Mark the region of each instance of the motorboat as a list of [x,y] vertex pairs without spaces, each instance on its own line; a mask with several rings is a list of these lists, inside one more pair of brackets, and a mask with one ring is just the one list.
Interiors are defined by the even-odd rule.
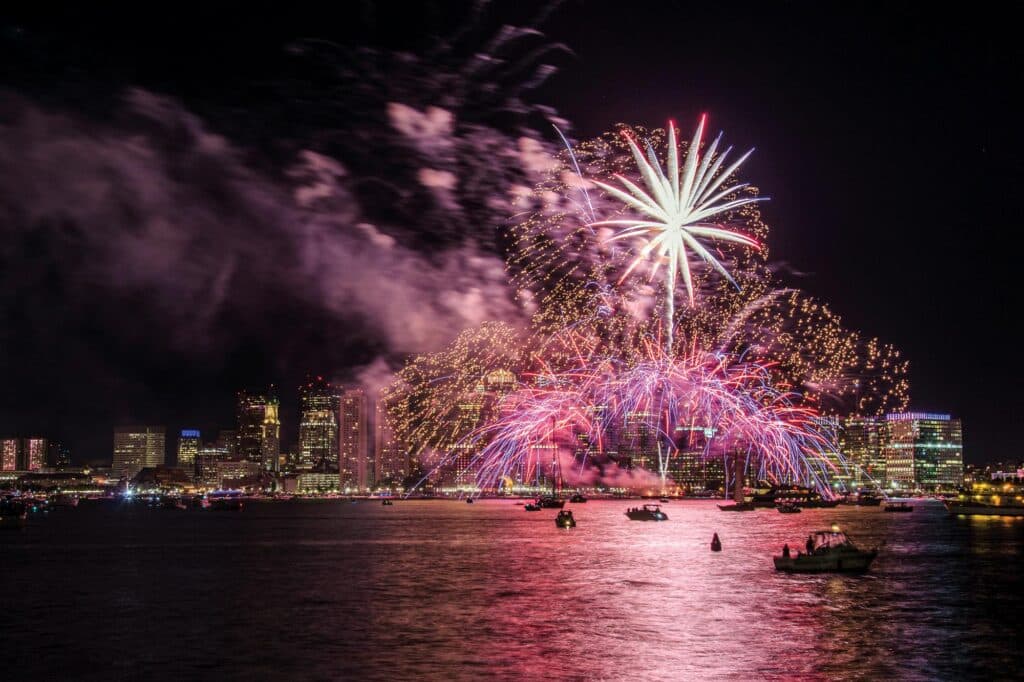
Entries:
[[567,529],[576,527],[576,522],[571,511],[567,510],[561,510],[557,515],[555,519],[555,526]]
[[393,506],[393,501],[390,499],[386,498],[382,500],[382,506]]
[[202,508],[216,511],[241,511],[243,508],[242,492],[235,490],[217,490],[207,494],[202,503]]
[[660,505],[652,504],[645,504],[641,507],[630,508],[626,511],[626,515],[630,520],[645,521],[663,521],[668,520],[668,516],[660,509]]
[[530,512],[541,511],[542,507],[538,504],[534,503],[527,503],[524,507],[525,511]]
[[794,573],[811,573],[832,572],[855,573],[867,571],[877,555],[877,549],[865,550],[859,549],[844,532],[840,531],[838,525],[834,524],[829,530],[816,531],[811,534],[807,553],[798,552],[794,555],[790,554],[787,545],[782,556],[772,557],[776,570]]
[[580,493],[577,492],[569,498],[569,502],[574,503],[585,503],[589,500]]
[[982,516],[1012,516],[1017,517],[1024,516],[1024,484],[994,481],[974,483],[970,490],[963,490],[956,499],[944,501],[944,505],[951,515]]
[[779,504],[776,508],[779,513],[789,514],[794,513],[799,513],[802,511],[800,507],[794,504],[788,503],[783,504]]
[[729,505],[717,505],[721,511],[736,512],[742,512],[755,511],[757,507],[753,502],[745,502],[741,503],[736,503]]
[[889,502],[882,508],[886,512],[912,512],[915,507],[904,501],[898,501],[896,502]]
[[468,504],[472,504],[474,503],[474,499],[472,498],[466,498],[466,503]]
[[555,508],[559,509],[564,508],[565,500],[553,496],[539,497],[535,503],[542,508]]
[[883,500],[883,496],[870,492],[862,492],[857,495],[855,504],[858,506],[880,506]]

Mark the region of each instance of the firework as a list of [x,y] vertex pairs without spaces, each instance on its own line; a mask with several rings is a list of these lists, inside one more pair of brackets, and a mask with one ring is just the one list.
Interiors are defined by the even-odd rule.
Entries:
[[687,150],[681,173],[675,125],[668,123],[667,172],[663,170],[652,146],[647,143],[647,159],[631,136],[626,135],[626,140],[647,191],[623,175],[615,175],[626,191],[597,180],[596,185],[631,208],[637,215],[630,218],[595,221],[591,226],[614,226],[622,229],[607,241],[638,239],[641,243],[637,256],[624,273],[624,278],[645,260],[655,256],[652,277],[663,261],[666,270],[667,346],[671,349],[676,285],[680,272],[692,306],[695,300],[688,252],[692,251],[735,285],[735,281],[724,266],[701,242],[707,239],[731,242],[758,249],[757,241],[741,233],[723,228],[716,217],[764,199],[759,197],[726,198],[745,188],[747,184],[723,185],[751,154],[752,149],[719,173],[732,148],[716,156],[721,134],[714,140],[701,159],[700,148],[706,119],[702,117],[694,137]]
[[[471,472],[477,487],[494,489],[503,483],[539,484],[544,474],[575,472],[577,480],[590,466],[601,470],[625,461],[664,477],[669,461],[698,447],[701,458],[743,458],[748,472],[759,480],[799,482],[825,491],[836,460],[834,434],[822,425],[821,415],[847,408],[863,413],[901,407],[906,401],[906,364],[894,349],[849,331],[828,307],[795,290],[777,287],[763,244],[768,232],[757,208],[759,190],[733,177],[749,153],[726,167],[727,150],[718,155],[719,137],[700,154],[703,120],[691,142],[681,146],[671,125],[667,132],[624,129],[570,149],[546,181],[527,197],[522,223],[510,234],[509,272],[524,309],[533,315],[528,330],[490,324],[462,335],[447,351],[417,359],[406,368],[392,394],[395,420],[413,453],[436,471]],[[691,304],[678,311],[672,306],[677,272],[682,276]],[[696,255],[710,267],[692,270],[688,253]],[[644,189],[624,175],[631,168],[638,168]],[[619,248],[629,239],[641,244],[636,250]],[[647,139],[646,159],[635,139]],[[697,447],[690,437],[696,432],[704,435]],[[654,150],[665,148],[663,167]],[[714,255],[702,241],[716,241]],[[645,440],[638,450],[629,439]]]

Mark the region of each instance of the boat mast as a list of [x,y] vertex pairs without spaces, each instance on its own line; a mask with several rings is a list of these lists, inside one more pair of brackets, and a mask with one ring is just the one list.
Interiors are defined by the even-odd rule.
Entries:
[[744,501],[743,477],[744,473],[744,461],[738,450],[734,454],[734,487],[733,496],[736,504],[742,504]]

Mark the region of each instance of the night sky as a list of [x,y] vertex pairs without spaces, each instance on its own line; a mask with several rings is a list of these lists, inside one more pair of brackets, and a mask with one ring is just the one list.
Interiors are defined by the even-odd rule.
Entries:
[[[296,176],[288,171],[302,149],[343,149],[350,185],[364,201],[370,185],[401,186],[404,175],[364,152],[379,145],[370,94],[335,85],[324,69],[303,70],[287,47],[304,38],[427,55],[435,35],[452,35],[466,4],[405,11],[400,3],[356,4],[328,15],[299,3],[247,5],[239,11],[175,4],[0,16],[0,310],[0,435],[42,434],[67,441],[78,461],[108,457],[114,423],[163,423],[170,427],[231,428],[234,390],[277,384],[283,406],[285,446],[295,439],[296,386],[308,371],[350,382],[377,359],[392,366],[419,346],[393,329],[400,306],[383,315],[373,304],[374,279],[354,265],[330,276],[360,278],[346,298],[328,301],[309,288],[308,248],[324,250],[298,228],[278,232]],[[912,408],[963,416],[967,462],[1017,457],[1022,374],[1010,320],[1022,307],[1014,243],[1022,223],[1019,110],[1021,56],[1015,21],[981,5],[961,6],[954,12],[894,3],[885,10],[817,3],[567,2],[536,25],[552,41],[570,49],[542,54],[559,71],[524,99],[556,109],[577,140],[599,134],[621,121],[656,127],[671,117],[686,131],[703,111],[736,147],[757,147],[743,174],[772,198],[763,211],[772,230],[768,246],[786,281],[828,302],[850,327],[900,347],[911,363]],[[421,271],[469,244],[464,234],[407,229],[387,232],[424,258],[422,263],[403,262],[401,273]],[[527,24],[538,6],[499,2],[484,10],[474,31],[478,47],[504,23]],[[152,275],[149,265],[177,245],[176,224],[195,227],[187,246],[198,254]],[[148,173],[147,159],[159,159],[161,176],[120,198],[107,168],[135,178]],[[478,110],[481,121],[500,129],[524,125]],[[395,99],[402,85],[383,79],[373,96]],[[471,35],[454,50],[465,57],[473,52]],[[166,231],[132,232],[142,221]],[[433,104],[410,96],[411,107]]]

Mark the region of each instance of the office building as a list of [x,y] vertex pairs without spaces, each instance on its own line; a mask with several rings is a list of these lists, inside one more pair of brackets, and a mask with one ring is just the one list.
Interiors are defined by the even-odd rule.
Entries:
[[14,471],[18,470],[21,448],[21,439],[17,438],[4,438],[0,440],[0,471]]
[[840,453],[850,469],[851,485],[856,488],[869,487],[883,487],[886,483],[886,459],[881,447],[886,431],[886,420],[880,417],[868,416],[851,416],[841,420],[841,424],[838,434],[838,444]]
[[909,412],[886,414],[886,427],[882,447],[886,463],[887,487],[900,490],[949,491],[958,489],[963,483],[963,449],[961,421],[946,414]]
[[114,448],[112,468],[112,477],[116,479],[123,478],[130,480],[144,467],[163,466],[165,457],[165,428],[161,426],[121,426],[114,429]]
[[262,466],[264,470],[276,472],[280,472],[280,434],[279,401],[275,396],[268,396],[266,403],[262,427],[261,456]]
[[322,377],[316,377],[300,387],[300,419],[297,470],[338,471],[339,440],[338,421],[340,414],[340,398],[339,391]]
[[196,460],[200,450],[201,444],[201,436],[200,431],[192,429],[186,429],[181,431],[178,439],[177,460],[177,467],[182,469],[191,474],[195,472]]
[[365,491],[369,488],[368,467],[369,452],[368,447],[368,400],[362,388],[346,389],[340,400],[339,438],[339,484],[341,490]]

